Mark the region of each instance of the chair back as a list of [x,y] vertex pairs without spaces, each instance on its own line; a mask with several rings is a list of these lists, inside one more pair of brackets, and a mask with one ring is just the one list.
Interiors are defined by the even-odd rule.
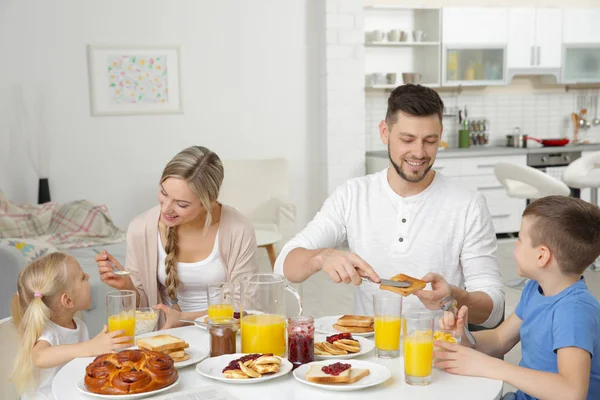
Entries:
[[19,398],[14,384],[10,381],[10,377],[12,374],[13,365],[19,344],[19,337],[17,329],[14,324],[11,317],[0,320],[0,353],[3,357],[2,363],[0,363],[0,399],[10,400],[14,400]]
[[518,165],[510,163],[501,162],[494,165],[494,173],[496,177],[503,186],[510,197],[528,199],[536,199],[552,195],[570,196],[570,188],[563,182],[537,169],[527,166]]
[[569,164],[564,173],[563,176],[564,181],[571,187],[582,189],[589,188],[596,188],[600,187],[600,151],[582,157]]

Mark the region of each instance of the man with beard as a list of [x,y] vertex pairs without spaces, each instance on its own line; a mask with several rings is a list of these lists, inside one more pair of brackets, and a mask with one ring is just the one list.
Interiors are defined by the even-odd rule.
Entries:
[[[362,283],[361,276],[366,276],[375,282],[402,273],[428,281],[426,289],[404,299],[404,309],[423,306],[433,310],[439,309],[448,297],[456,299],[459,307],[468,305],[470,322],[485,327],[493,327],[501,320],[504,312],[504,296],[498,262],[495,256],[497,245],[491,216],[482,196],[432,170],[442,133],[443,102],[434,90],[418,85],[399,86],[390,95],[385,119],[379,125],[381,139],[388,148],[390,166],[381,172],[349,180],[334,191],[308,226],[285,245],[276,262],[275,271],[293,282],[301,282],[322,269],[334,282],[353,283],[356,287],[354,313],[362,315],[373,315],[372,295],[379,290],[375,283]],[[347,240],[350,251],[335,249]]]

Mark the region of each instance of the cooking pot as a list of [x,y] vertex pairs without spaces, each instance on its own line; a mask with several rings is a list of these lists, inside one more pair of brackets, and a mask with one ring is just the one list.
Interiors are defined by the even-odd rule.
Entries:
[[527,146],[527,135],[525,135],[521,134],[520,128],[516,127],[514,129],[512,134],[506,135],[506,146],[509,147],[513,147],[526,148]]

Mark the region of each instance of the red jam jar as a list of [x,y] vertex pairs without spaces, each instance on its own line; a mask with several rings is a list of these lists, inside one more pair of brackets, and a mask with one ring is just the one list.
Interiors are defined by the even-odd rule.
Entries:
[[302,316],[296,316],[298,317],[289,318],[287,327],[288,335],[288,359],[293,365],[293,369],[295,369],[301,365],[307,363],[314,361],[314,321],[312,317]]

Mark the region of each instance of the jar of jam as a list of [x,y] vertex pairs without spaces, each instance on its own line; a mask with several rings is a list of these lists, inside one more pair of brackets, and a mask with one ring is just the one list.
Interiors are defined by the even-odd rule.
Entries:
[[237,332],[239,328],[238,321],[235,319],[226,319],[220,318],[215,320],[211,319],[208,320],[210,339],[210,357],[214,357],[229,354],[236,354],[236,348]]
[[307,363],[314,361],[314,321],[312,317],[302,316],[296,316],[298,317],[289,318],[287,327],[288,335],[288,359],[293,365],[294,370],[301,365]]

